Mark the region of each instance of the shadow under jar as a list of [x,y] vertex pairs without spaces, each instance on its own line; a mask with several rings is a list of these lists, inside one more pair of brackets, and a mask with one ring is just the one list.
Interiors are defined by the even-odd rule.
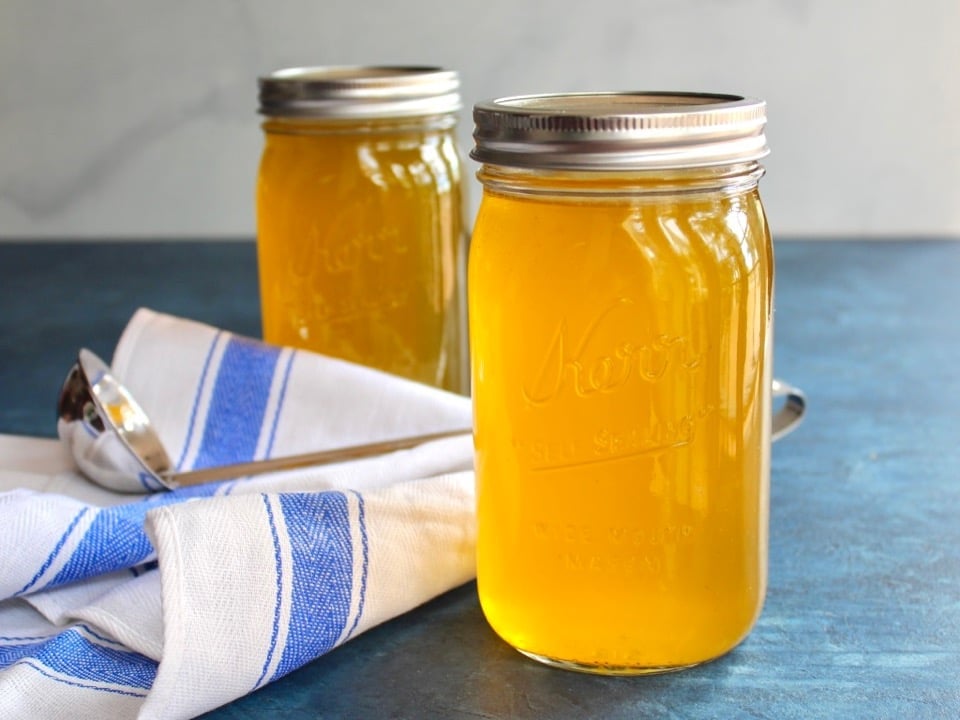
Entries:
[[484,192],[472,238],[468,276],[478,508],[478,588],[483,611],[495,631],[518,650],[550,665],[603,674],[643,674],[674,670],[710,660],[732,649],[748,634],[760,613],[766,589],[771,400],[773,259],[771,242],[757,186],[766,153],[764,102],[735,96],[668,93],[595,93],[505,98],[475,106],[475,151]]
[[265,140],[257,186],[257,247],[264,339],[270,343],[302,347],[463,394],[468,389],[466,340],[461,172],[455,137],[459,82],[457,73],[436,68],[372,67],[326,67],[282,70],[260,79],[260,102]]

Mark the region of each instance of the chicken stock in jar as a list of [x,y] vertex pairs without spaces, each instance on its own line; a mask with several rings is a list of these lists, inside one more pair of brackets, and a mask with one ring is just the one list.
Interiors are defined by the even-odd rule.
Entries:
[[476,158],[484,192],[472,238],[468,280],[478,506],[478,587],[484,614],[497,633],[521,652],[552,665],[605,674],[641,674],[677,669],[709,660],[730,650],[747,635],[761,611],[766,587],[771,420],[773,259],[771,241],[757,187],[766,153],[764,102],[736,96],[670,93],[590,93],[509,98],[479,104],[474,108]]

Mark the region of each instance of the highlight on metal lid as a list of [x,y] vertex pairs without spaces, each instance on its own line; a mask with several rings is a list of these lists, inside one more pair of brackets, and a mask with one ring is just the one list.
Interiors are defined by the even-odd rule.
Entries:
[[765,137],[766,105],[762,100],[735,95],[679,92],[589,92],[508,97],[477,103],[473,109],[475,146],[470,157],[483,163],[524,168],[602,170],[683,169],[757,160],[769,154]]
[[282,69],[259,78],[259,113],[275,117],[306,117],[340,119],[356,119],[386,117],[410,117],[454,112],[461,109],[458,72],[436,67],[398,66],[326,66]]

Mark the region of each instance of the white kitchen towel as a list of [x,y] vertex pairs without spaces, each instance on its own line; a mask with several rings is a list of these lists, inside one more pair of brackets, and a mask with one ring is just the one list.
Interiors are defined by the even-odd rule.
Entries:
[[[468,436],[438,441],[381,457],[136,496],[125,496],[93,486],[73,471],[56,442],[2,437],[0,444],[0,718],[193,717],[263,686],[362,632],[474,577],[473,452]],[[141,310],[132,318],[118,346],[111,366],[158,426],[162,440],[180,470],[470,426],[470,400],[378,372],[306,352],[272,347],[194,322]]]

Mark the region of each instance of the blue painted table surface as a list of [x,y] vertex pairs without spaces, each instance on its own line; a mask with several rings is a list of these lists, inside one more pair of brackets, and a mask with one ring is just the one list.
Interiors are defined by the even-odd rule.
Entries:
[[[960,242],[804,241],[777,243],[776,374],[806,390],[810,405],[804,426],[773,448],[769,588],[764,612],[753,632],[739,647],[720,660],[676,674],[642,678],[603,678],[544,668],[512,651],[486,627],[471,583],[369,632],[260,691],[210,713],[209,718],[641,718],[960,718]],[[206,321],[250,336],[259,334],[255,249],[251,242],[179,242],[138,244],[0,244],[0,432],[54,436],[56,392],[80,345],[108,357],[130,314],[140,305]]]

